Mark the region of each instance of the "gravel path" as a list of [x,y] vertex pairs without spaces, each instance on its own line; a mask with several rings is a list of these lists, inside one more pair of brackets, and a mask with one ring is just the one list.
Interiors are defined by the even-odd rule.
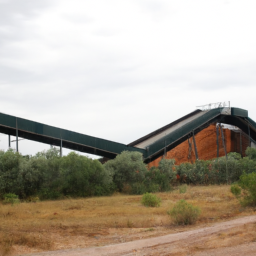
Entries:
[[86,248],[46,252],[34,254],[26,254],[30,256],[80,256],[84,255],[107,256],[119,256],[123,255],[128,256],[138,256],[159,255],[163,256],[167,255],[174,256],[195,255],[198,256],[207,255],[211,256],[230,255],[245,255],[249,256],[256,255],[256,243],[251,242],[251,243],[239,245],[234,247],[228,247],[213,249],[198,248],[198,244],[203,244],[206,239],[215,234],[232,228],[241,226],[242,225],[256,222],[256,215],[254,215],[225,222],[213,224],[212,226],[189,231],[152,238],[139,240],[130,242],[99,247]]

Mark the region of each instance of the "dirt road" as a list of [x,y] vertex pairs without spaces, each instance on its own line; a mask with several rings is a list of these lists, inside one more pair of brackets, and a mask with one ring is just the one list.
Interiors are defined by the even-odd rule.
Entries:
[[189,231],[152,238],[139,240],[125,243],[108,245],[108,246],[56,251],[33,254],[26,254],[32,256],[80,256],[85,255],[106,256],[117,256],[124,255],[128,256],[163,255],[177,256],[194,255],[198,256],[207,255],[214,256],[225,255],[245,255],[249,256],[256,255],[256,238],[254,230],[256,230],[256,215],[254,215],[225,222],[213,224],[211,226]]

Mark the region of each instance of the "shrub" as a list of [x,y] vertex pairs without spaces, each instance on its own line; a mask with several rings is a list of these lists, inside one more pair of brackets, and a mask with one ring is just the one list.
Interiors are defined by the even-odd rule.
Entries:
[[39,191],[39,198],[42,200],[51,200],[49,199],[56,200],[62,198],[63,196],[60,192],[52,189],[52,190],[48,188],[44,188]]
[[176,175],[175,166],[175,159],[162,159],[159,164],[159,169],[165,176],[166,174],[166,178],[170,181],[175,181],[177,177]]
[[248,155],[249,159],[256,160],[256,149],[255,148],[247,147],[246,151],[245,152],[247,157]]
[[112,180],[110,175],[103,167],[101,163],[97,160],[93,160],[89,158],[79,155],[75,152],[71,152],[66,156],[62,157],[62,172],[64,177],[62,187],[62,191],[64,195],[68,195],[81,197],[107,194],[107,193],[111,187]]
[[104,168],[107,173],[113,178],[113,182],[114,182],[118,190],[121,192],[123,189],[124,184],[129,184],[131,185],[138,182],[140,183],[144,180],[147,170],[146,166],[143,162],[143,158],[141,153],[138,152],[124,151],[119,155],[117,155],[115,159],[111,160],[110,160],[104,164]]
[[137,183],[133,183],[131,186],[131,194],[134,194],[139,195],[143,194],[147,192],[149,192],[147,188],[144,183],[136,182]]
[[230,159],[241,160],[242,158],[240,153],[235,152],[231,152],[226,155],[228,155],[228,159]]
[[17,195],[10,193],[4,195],[4,199],[3,203],[6,204],[10,203],[11,204],[19,203],[20,201]]
[[240,187],[244,190],[243,197],[241,201],[241,204],[245,206],[249,205],[254,206],[256,206],[256,174],[254,171],[253,173],[247,174],[243,173],[245,174],[241,175],[238,183]]
[[22,161],[25,161],[21,154],[17,153],[10,149],[11,150],[9,150],[5,152],[1,151],[0,154],[0,193],[1,195],[9,193],[20,195],[19,192],[22,188],[23,187],[18,178],[20,169],[20,165]]
[[142,198],[142,201],[141,201],[144,206],[155,207],[156,207],[160,206],[161,200],[160,198],[153,194],[149,193],[145,193]]
[[29,196],[31,197],[26,198],[26,202],[33,202],[35,203],[41,200],[39,198],[38,196]]
[[170,182],[171,182],[169,174],[155,167],[151,167],[149,171],[146,172],[144,181],[142,182],[144,183],[146,187],[146,191],[143,193],[148,192],[155,192],[162,191],[162,192],[171,190]]
[[171,210],[167,212],[172,218],[174,223],[180,225],[187,225],[194,224],[197,220],[201,212],[199,208],[188,203],[184,200],[179,200]]
[[235,195],[237,197],[241,195],[241,189],[237,184],[233,184],[231,187],[231,193]]

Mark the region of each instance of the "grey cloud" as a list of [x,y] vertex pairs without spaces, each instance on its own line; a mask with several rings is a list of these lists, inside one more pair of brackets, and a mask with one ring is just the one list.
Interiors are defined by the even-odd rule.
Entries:
[[236,86],[249,87],[256,83],[256,75],[254,71],[256,68],[256,63],[249,63],[245,64],[234,65],[229,67],[222,67],[216,68],[212,67],[197,69],[193,69],[195,70],[189,72],[190,76],[194,79],[189,82],[188,86],[192,88],[202,90],[200,89],[208,90],[212,91],[230,87],[230,88]]
[[90,17],[91,16],[85,14],[83,15],[72,15],[68,13],[64,13],[66,14],[62,14],[62,18],[63,18],[69,21],[70,22],[77,24],[81,24],[90,23],[94,21],[94,19]]
[[45,0],[39,0],[35,1],[31,0],[21,0],[23,1],[15,0],[10,0],[6,1],[0,1],[0,46],[2,49],[3,45],[8,45],[11,40],[17,42],[17,40],[23,40],[29,36],[31,36],[31,33],[35,33],[35,31],[31,31],[26,30],[26,26],[24,25],[27,20],[32,19],[44,11],[44,9],[49,7],[53,5],[55,1]]
[[136,3],[139,3],[142,7],[145,11],[145,9],[151,12],[157,13],[159,12],[163,12],[165,10],[166,4],[161,1],[157,0],[159,1],[153,0],[139,0],[141,1],[136,1]]
[[36,0],[38,1],[30,0],[21,0],[23,1],[15,0],[9,0],[7,1],[0,1],[0,22],[1,26],[6,26],[16,24],[21,20],[25,20],[30,18],[31,17],[38,15],[44,8],[49,7],[49,4],[53,5],[55,1],[45,0]]
[[99,28],[101,29],[94,30],[92,34],[98,36],[108,37],[115,36],[119,35],[121,32],[120,30],[107,28]]
[[23,70],[18,68],[9,66],[2,64],[0,64],[0,86],[7,83],[11,86],[17,86],[13,84],[18,84],[22,82],[22,83],[26,81],[26,83],[33,83],[37,81],[38,77],[35,73],[32,72],[27,70]]

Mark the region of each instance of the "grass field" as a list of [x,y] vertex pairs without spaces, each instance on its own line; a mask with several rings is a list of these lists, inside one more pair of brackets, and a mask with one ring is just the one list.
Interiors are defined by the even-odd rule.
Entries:
[[[68,199],[56,201],[48,201],[32,203],[28,203],[24,202],[19,204],[9,205],[0,204],[0,249],[1,255],[13,255],[50,250],[92,246],[100,246],[108,244],[133,240],[141,238],[162,235],[177,232],[182,230],[191,229],[210,223],[241,216],[249,215],[254,213],[252,208],[241,208],[239,201],[230,193],[230,186],[224,185],[219,186],[188,186],[186,193],[181,193],[178,187],[171,192],[165,193],[156,193],[162,200],[161,206],[157,208],[150,208],[142,206],[141,201],[142,196],[124,195],[118,194],[108,197],[100,197],[77,199]],[[198,221],[195,225],[188,227],[180,227],[173,225],[167,212],[179,199],[184,199],[193,204],[201,208],[201,214]]]

